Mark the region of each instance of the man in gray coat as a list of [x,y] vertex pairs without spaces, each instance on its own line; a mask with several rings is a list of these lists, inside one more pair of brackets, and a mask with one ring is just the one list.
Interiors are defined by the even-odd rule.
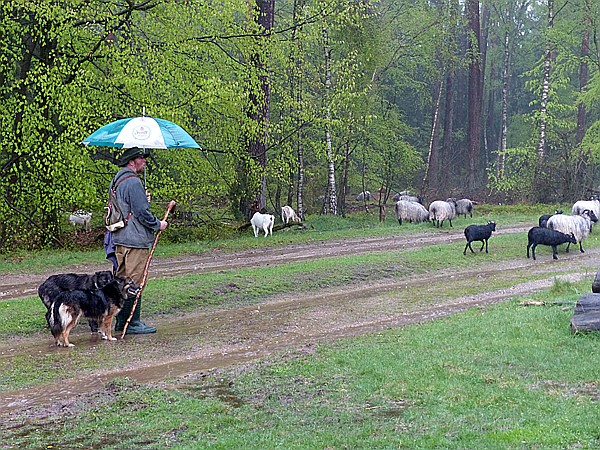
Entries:
[[[142,172],[146,166],[146,159],[150,153],[148,149],[142,149],[135,147],[126,150],[117,164],[122,167],[112,180],[110,188],[116,185],[116,199],[123,214],[127,218],[125,227],[113,231],[113,238],[115,246],[115,256],[118,264],[115,276],[121,277],[129,277],[138,284],[142,283],[144,269],[154,240],[155,232],[166,229],[168,223],[157,218],[149,209],[149,202],[142,181],[137,175]],[[141,298],[140,298],[125,334],[145,334],[157,332],[155,327],[145,325],[140,319],[141,307]],[[122,331],[131,312],[135,297],[131,297],[125,302],[124,306],[117,315],[115,331]]]

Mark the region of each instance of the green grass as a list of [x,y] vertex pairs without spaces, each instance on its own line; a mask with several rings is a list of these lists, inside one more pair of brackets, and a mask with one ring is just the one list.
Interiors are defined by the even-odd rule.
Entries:
[[569,335],[569,313],[557,307],[524,307],[513,301],[498,306],[465,312],[442,320],[318,346],[314,353],[296,353],[264,362],[241,373],[220,374],[195,378],[173,388],[135,386],[126,380],[108,385],[108,394],[95,402],[86,399],[77,407],[85,410],[72,418],[65,410],[64,422],[33,421],[12,432],[5,428],[0,436],[16,448],[77,448],[196,449],[207,448],[284,449],[344,448],[471,449],[592,449],[600,446],[597,369],[600,359],[597,334]]
[[[389,449],[592,449],[600,447],[597,368],[600,361],[597,334],[569,335],[570,308],[521,306],[516,299],[498,306],[472,310],[448,318],[284,354],[245,368],[199,375],[184,382],[141,387],[124,378],[108,383],[102,394],[81,398],[76,404],[59,409],[60,413],[49,410],[45,419],[16,418],[0,430],[1,448],[200,449],[204,448],[285,449]],[[490,253],[462,254],[464,241],[387,253],[348,256],[271,266],[268,273],[260,269],[233,270],[152,281],[144,292],[144,317],[181,314],[198,310],[254,304],[265,296],[308,292],[358,281],[383,282],[402,276],[439,273],[479,267],[488,269],[508,259],[525,258],[526,236],[496,234],[490,241]],[[108,360],[116,367],[127,365],[117,346],[97,346],[93,352],[50,352],[46,354],[0,359],[0,386],[3,391],[98,372]],[[406,226],[380,224],[366,216],[342,222],[348,227],[336,229],[328,218],[315,219],[315,227],[302,231],[286,229],[271,240],[244,235],[236,240],[209,243],[221,248],[237,249],[323,239],[393,233],[440,232],[429,224]],[[449,299],[549,276],[524,270],[500,277],[487,276],[484,286],[466,277],[453,279],[453,284],[431,281],[426,290],[414,285],[390,295],[423,307],[441,295]],[[0,302],[0,337],[5,339],[15,334],[49,339],[39,298]],[[527,296],[527,300],[574,303],[580,292],[589,291],[589,280],[576,283],[556,281],[551,289]],[[101,252],[54,256],[50,252],[24,256],[38,268],[102,257]],[[505,211],[500,207],[491,209],[488,217],[501,225],[536,222],[538,213]],[[179,254],[210,247],[208,243],[198,243],[196,247],[182,244],[165,245],[165,254]],[[470,223],[485,223],[487,215],[454,223],[459,229]],[[538,259],[551,259],[550,248],[538,248]],[[590,248],[600,245],[595,233],[583,245]],[[178,351],[164,343],[163,351]],[[135,349],[135,340],[126,343]]]
[[[161,236],[160,242],[156,249],[155,258],[168,257],[209,252],[214,249],[230,251],[335,239],[368,236],[382,236],[404,234],[408,235],[421,232],[436,233],[443,231],[435,228],[429,223],[399,225],[393,215],[393,206],[388,206],[388,218],[385,223],[380,222],[372,207],[370,213],[354,213],[345,218],[321,215],[308,216],[305,222],[306,228],[292,227],[281,230],[268,239],[255,239],[250,228],[238,233],[225,233],[229,238],[209,238],[175,243],[169,242],[169,233],[176,231],[167,229]],[[98,243],[98,248],[86,251],[68,250],[47,250],[35,252],[16,252],[0,255],[0,273],[38,273],[53,268],[79,264],[97,264],[105,261],[102,245]],[[457,218],[454,222],[455,229],[461,229],[471,223],[484,223],[488,220],[495,220],[500,228],[509,224],[527,224],[536,225],[539,215],[551,212],[558,208],[569,211],[571,206],[561,205],[508,206],[488,205],[476,205],[474,218]],[[448,229],[446,223],[444,230]]]
[[[289,292],[307,292],[326,287],[334,287],[353,282],[375,282],[379,280],[392,279],[409,274],[414,275],[442,270],[456,270],[478,267],[488,269],[496,263],[517,258],[526,258],[527,238],[525,234],[493,235],[489,242],[489,255],[478,251],[480,244],[474,243],[475,254],[462,255],[465,242],[461,241],[439,245],[425,246],[421,248],[372,254],[353,255],[290,263],[271,266],[267,272],[260,268],[236,269],[198,275],[191,274],[180,277],[152,280],[144,291],[145,316],[178,314],[203,308],[228,307],[255,303],[264,297]],[[30,298],[0,302],[0,338],[6,338],[14,334],[25,334],[44,331],[46,327],[44,315],[45,309],[37,297]],[[518,282],[536,279],[536,275],[528,271],[522,271],[509,279],[487,280],[487,289],[508,287]],[[464,284],[455,281],[450,289],[464,294],[472,293],[480,288],[466,279]],[[551,247],[539,246],[537,250],[537,259],[546,261],[552,258]],[[600,235],[593,233],[584,243],[585,248],[600,247]],[[409,233],[424,226],[431,231],[430,224],[422,224],[417,227],[406,227]],[[255,242],[255,237],[241,239]],[[47,261],[42,259],[41,266]]]

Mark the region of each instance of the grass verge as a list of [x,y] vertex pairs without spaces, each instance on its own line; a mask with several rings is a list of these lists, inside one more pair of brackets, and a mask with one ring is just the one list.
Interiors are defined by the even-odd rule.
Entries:
[[[0,432],[5,448],[200,449],[204,448],[289,449],[341,448],[474,449],[533,449],[598,448],[600,441],[596,425],[600,419],[597,368],[600,361],[597,335],[569,335],[569,313],[557,307],[522,307],[516,300],[497,306],[467,312],[433,322],[375,334],[289,354],[235,372],[198,375],[168,390],[161,386],[137,386],[126,379],[109,384],[101,397],[87,398],[45,419],[11,423]],[[570,287],[564,283],[557,288],[557,299],[570,298]]]

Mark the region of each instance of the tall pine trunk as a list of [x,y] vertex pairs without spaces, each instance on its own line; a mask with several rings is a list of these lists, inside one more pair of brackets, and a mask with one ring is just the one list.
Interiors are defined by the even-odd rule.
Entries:
[[469,190],[473,192],[477,186],[480,157],[481,113],[482,108],[481,95],[481,57],[480,48],[481,42],[480,27],[479,0],[467,0],[467,15],[469,40],[468,44],[469,64],[468,99],[468,164],[467,185]]
[[[250,136],[248,140],[248,150],[249,158],[260,168],[260,179],[259,188],[255,190],[253,180],[241,176],[242,181],[240,203],[240,211],[248,218],[255,209],[262,210],[266,204],[266,180],[265,171],[267,164],[268,126],[270,119],[270,101],[271,91],[267,63],[267,56],[263,53],[256,51],[250,58],[251,63],[258,74],[258,78],[260,86],[260,92],[251,91],[249,95],[251,106],[247,116],[258,124],[259,131],[258,135]],[[274,0],[256,0],[257,9],[254,18],[263,33],[258,39],[265,39],[269,37],[274,24]],[[252,168],[246,167],[247,172],[252,173]]]

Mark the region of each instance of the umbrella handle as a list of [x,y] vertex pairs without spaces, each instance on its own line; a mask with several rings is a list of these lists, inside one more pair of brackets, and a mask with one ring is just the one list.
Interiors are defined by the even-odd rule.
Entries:
[[[130,312],[130,314],[125,324],[122,332],[121,339],[124,339],[126,332],[128,326],[133,316],[135,309],[136,308],[147,280],[149,267],[160,235],[163,230],[159,230],[157,233],[152,247],[145,265],[141,283]],[[171,210],[175,207],[176,203],[174,200],[171,200],[168,205],[163,220],[166,221]]]

